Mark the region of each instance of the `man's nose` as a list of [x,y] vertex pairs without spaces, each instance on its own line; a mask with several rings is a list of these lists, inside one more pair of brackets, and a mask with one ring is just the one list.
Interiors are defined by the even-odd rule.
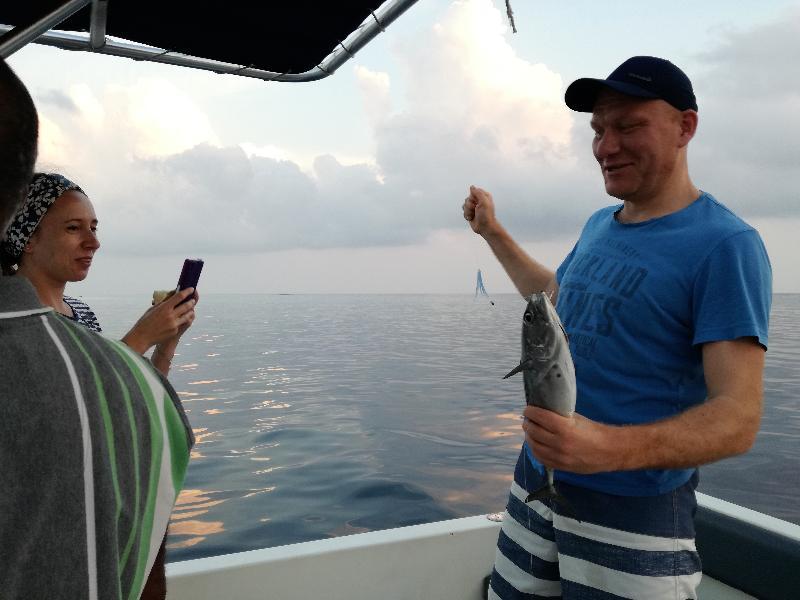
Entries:
[[596,137],[594,143],[594,153],[597,159],[600,160],[614,154],[619,151],[619,137],[612,131],[603,131],[601,136]]

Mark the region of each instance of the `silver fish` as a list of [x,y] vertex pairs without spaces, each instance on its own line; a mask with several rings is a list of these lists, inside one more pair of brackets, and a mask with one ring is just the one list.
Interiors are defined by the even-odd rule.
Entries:
[[[568,417],[574,413],[576,402],[576,382],[574,366],[569,348],[567,334],[548,296],[544,291],[530,295],[523,317],[522,328],[522,354],[520,364],[507,374],[504,379],[522,371],[527,404],[541,407]],[[552,468],[546,468],[547,482],[542,488],[533,492],[526,499],[526,503],[536,499],[550,498],[569,508],[568,504],[555,488]]]

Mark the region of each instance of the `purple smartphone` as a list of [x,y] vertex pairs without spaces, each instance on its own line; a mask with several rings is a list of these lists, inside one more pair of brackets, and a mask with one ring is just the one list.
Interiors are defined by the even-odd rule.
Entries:
[[[178,290],[180,291],[189,288],[196,288],[204,263],[203,259],[185,259],[178,283]],[[180,303],[188,301],[191,297],[191,296]]]

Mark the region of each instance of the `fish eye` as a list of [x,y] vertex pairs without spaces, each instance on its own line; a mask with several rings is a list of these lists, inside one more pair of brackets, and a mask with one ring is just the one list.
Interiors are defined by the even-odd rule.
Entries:
[[533,319],[532,316],[533,315],[529,312],[525,312],[523,318],[523,320],[527,323],[531,323]]

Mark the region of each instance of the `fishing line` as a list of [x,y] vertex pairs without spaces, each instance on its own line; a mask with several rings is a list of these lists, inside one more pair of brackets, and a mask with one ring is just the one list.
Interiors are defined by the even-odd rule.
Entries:
[[510,4],[510,0],[505,0],[506,10],[507,16],[512,29],[513,33],[517,33],[517,31],[513,15],[513,11]]

